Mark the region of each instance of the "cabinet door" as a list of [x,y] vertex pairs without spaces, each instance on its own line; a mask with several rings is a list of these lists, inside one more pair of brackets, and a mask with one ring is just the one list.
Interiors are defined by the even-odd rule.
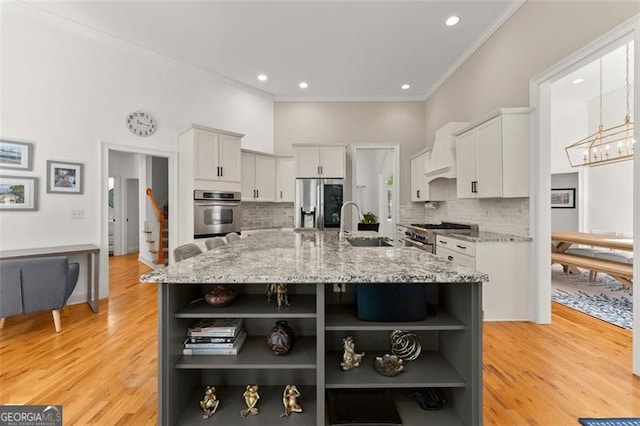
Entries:
[[276,201],[285,202],[294,202],[294,196],[295,178],[294,169],[294,158],[290,157],[280,157],[277,159],[276,172],[277,176],[276,197]]
[[218,134],[197,130],[199,131],[195,131],[194,152],[194,179],[219,180],[218,157]]
[[476,174],[476,139],[475,130],[471,130],[457,137],[456,142],[457,179],[457,198],[476,198],[475,188]]
[[320,170],[322,177],[329,178],[345,178],[345,147],[320,147]]
[[425,157],[426,153],[411,160],[411,201],[414,202],[427,201],[429,196],[428,191],[428,187],[426,184],[426,179],[424,175]]
[[221,168],[221,175],[218,180],[230,182],[241,182],[241,144],[239,138],[232,136],[221,134],[219,137],[219,165]]
[[259,201],[275,201],[275,179],[276,175],[275,158],[273,157],[261,155],[255,155],[255,179],[256,199]]
[[296,177],[309,178],[320,176],[320,164],[319,147],[297,147],[295,150],[295,163]]
[[477,127],[476,132],[477,184],[477,197],[482,198],[502,197],[502,148],[501,117],[497,117]]
[[255,198],[255,155],[253,154],[242,152],[241,155],[241,197],[242,201],[253,201]]

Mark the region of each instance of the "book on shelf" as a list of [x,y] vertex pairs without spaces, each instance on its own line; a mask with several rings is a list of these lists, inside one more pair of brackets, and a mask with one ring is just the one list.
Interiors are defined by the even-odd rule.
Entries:
[[185,344],[190,343],[194,344],[197,343],[232,343],[237,336],[229,337],[222,337],[200,336],[190,336],[185,340]]
[[[184,348],[232,348],[241,335],[243,330],[241,330],[239,334],[234,337],[223,338],[201,337],[187,337],[184,343]],[[192,339],[217,339],[223,341],[217,341],[213,342],[209,341],[197,341],[193,342]]]
[[247,331],[242,331],[234,342],[233,347],[229,348],[183,348],[183,355],[236,355],[244,343],[246,339],[247,335]]
[[235,337],[243,327],[243,318],[205,318],[197,320],[188,327],[188,335],[191,337]]

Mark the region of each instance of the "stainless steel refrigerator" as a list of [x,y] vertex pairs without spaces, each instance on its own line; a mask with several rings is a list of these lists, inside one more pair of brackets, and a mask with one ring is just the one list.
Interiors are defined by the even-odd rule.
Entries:
[[340,212],[343,201],[343,193],[344,179],[297,178],[296,180],[294,214],[294,229],[316,229],[339,228],[340,224]]

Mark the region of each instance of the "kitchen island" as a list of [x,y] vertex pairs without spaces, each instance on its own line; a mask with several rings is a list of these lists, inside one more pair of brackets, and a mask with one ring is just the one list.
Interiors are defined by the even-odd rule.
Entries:
[[[143,276],[142,281],[159,283],[159,369],[158,416],[160,425],[202,424],[200,405],[206,385],[216,386],[220,408],[206,423],[213,425],[262,424],[329,425],[326,392],[361,391],[364,399],[370,390],[387,390],[405,425],[439,424],[446,425],[478,425],[482,423],[482,282],[487,280],[486,274],[456,265],[414,248],[396,247],[354,247],[347,241],[338,241],[337,232],[289,231],[265,231]],[[360,320],[353,304],[356,285],[425,286],[429,314],[424,320],[407,322],[377,322]],[[200,318],[242,318],[249,336],[237,355],[184,356],[182,350],[188,325]],[[374,358],[389,352],[389,335],[396,329],[408,330],[416,334],[422,345],[422,351],[417,360],[405,363],[405,371],[393,377],[379,375],[373,367]],[[265,337],[275,322],[285,319],[296,332],[295,344],[288,355],[274,355],[268,347]],[[441,388],[449,403],[439,410],[424,412],[410,394],[428,387]],[[227,284],[239,295],[231,305],[220,308],[210,306],[200,299],[214,284]],[[353,336],[358,352],[365,352],[361,366],[349,371],[341,371],[339,364],[344,336]],[[242,394],[247,384],[258,383],[260,391],[259,414],[242,420],[239,414],[244,405]],[[301,392],[300,404],[304,411],[281,418],[283,389],[288,384],[295,384]],[[271,283],[288,283],[290,306],[279,310],[275,303],[266,301],[267,286]],[[335,283],[347,292],[333,293]]]

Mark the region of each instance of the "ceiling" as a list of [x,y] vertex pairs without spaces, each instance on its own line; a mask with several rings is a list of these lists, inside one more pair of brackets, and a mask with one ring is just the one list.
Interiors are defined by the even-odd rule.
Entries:
[[[522,4],[524,0],[503,0],[349,1],[159,1],[112,1],[81,2],[39,1],[24,3],[65,19],[202,69],[273,96],[275,100],[424,100],[458,67]],[[445,26],[444,21],[451,15],[460,16],[460,23],[452,27]],[[263,82],[256,79],[259,73],[267,74],[268,80]],[[310,86],[300,90],[298,83],[305,80]],[[409,90],[400,89],[403,83],[411,84]]]

